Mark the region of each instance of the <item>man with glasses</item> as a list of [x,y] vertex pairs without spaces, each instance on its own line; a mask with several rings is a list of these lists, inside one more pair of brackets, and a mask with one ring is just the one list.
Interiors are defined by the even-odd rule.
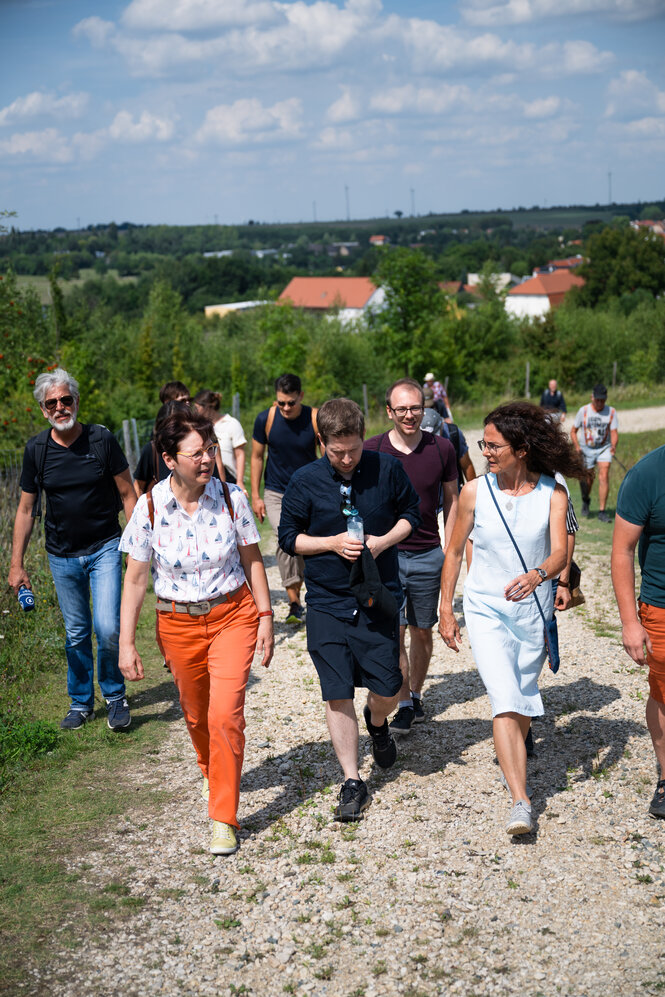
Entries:
[[[274,533],[278,534],[283,497],[292,476],[299,468],[316,460],[316,410],[302,404],[303,394],[300,378],[293,374],[284,374],[275,381],[276,402],[269,408],[259,413],[254,423],[250,467],[252,509],[262,523],[267,516]],[[304,613],[300,598],[304,574],[304,563],[301,556],[290,556],[278,545],[276,555],[280,576],[286,592],[289,609],[286,622],[295,625],[302,624]],[[260,494],[266,447],[268,451],[265,474],[263,499]]]
[[[377,766],[386,769],[396,761],[396,748],[386,720],[395,705],[402,679],[399,666],[398,609],[401,599],[396,545],[420,525],[418,497],[399,463],[382,454],[363,452],[364,415],[356,403],[344,398],[327,401],[318,412],[318,433],[326,454],[319,460],[295,472],[284,495],[279,533],[280,546],[288,553],[304,556],[307,587],[307,646],[319,676],[331,741],[345,776],[334,817],[342,821],[357,821],[369,803],[368,787],[360,777],[358,765],[358,726],[353,700],[356,686],[369,689],[364,716]],[[363,540],[348,532],[348,523],[363,527]]]
[[[386,393],[386,410],[393,429],[366,441],[364,449],[387,454],[399,460],[420,499],[421,526],[398,544],[400,581],[405,597],[400,619],[400,665],[403,678],[397,712],[389,727],[394,734],[407,735],[414,722],[423,722],[425,718],[422,702],[422,691],[433,650],[432,629],[438,621],[437,611],[445,548],[453,530],[458,504],[458,474],[455,450],[450,440],[421,430],[425,401],[423,388],[412,378],[403,378],[392,384]],[[442,550],[437,515],[441,496],[443,507],[445,542]],[[410,647],[406,648],[407,625],[409,629]]]
[[[129,727],[131,719],[118,659],[122,557],[117,545],[121,533],[117,513],[122,507],[128,520],[137,501],[126,459],[114,436],[102,426],[78,422],[79,397],[78,382],[60,367],[36,378],[34,395],[51,427],[29,440],[25,448],[21,480],[21,493],[14,526],[12,556],[8,582],[15,592],[23,585],[32,586],[23,562],[35,520],[46,497],[45,545],[65,626],[68,670],[67,686],[72,705],[60,726],[66,730],[78,729],[94,718],[94,666],[92,644],[93,626],[97,643],[97,678],[108,709],[107,724],[114,732]],[[94,608],[91,619],[90,594]]]

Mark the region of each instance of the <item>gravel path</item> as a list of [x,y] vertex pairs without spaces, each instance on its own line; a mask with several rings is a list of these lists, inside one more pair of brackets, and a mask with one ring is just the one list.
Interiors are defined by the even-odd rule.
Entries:
[[[604,559],[591,553],[584,561],[588,606],[564,615],[560,625],[563,664],[558,676],[544,675],[545,718],[534,724],[538,756],[528,764],[538,830],[522,839],[510,839],[503,830],[510,804],[493,761],[489,704],[467,646],[455,657],[437,638],[424,701],[429,720],[400,741],[398,764],[387,774],[373,767],[366,737],[361,739],[362,771],[374,799],[360,825],[340,825],[331,820],[340,774],[329,743],[315,674],[306,652],[304,633],[277,623],[277,654],[268,673],[255,666],[247,699],[247,748],[241,800],[242,847],[235,857],[215,859],[207,853],[210,826],[190,743],[183,724],[171,724],[161,750],[127,777],[129,806],[127,819],[100,835],[72,868],[96,891],[126,889],[141,907],[126,918],[113,917],[103,937],[79,938],[76,924],[60,923],[53,930],[53,962],[27,980],[23,993],[62,995],[133,995],[302,994],[366,997],[448,994],[601,995],[657,993],[665,987],[661,932],[665,924],[664,825],[647,817],[655,779],[653,755],[644,724],[645,679],[624,654],[610,628],[616,624]],[[140,801],[146,786],[167,788],[171,800],[156,815]],[[285,615],[274,558],[267,557],[278,619]]]

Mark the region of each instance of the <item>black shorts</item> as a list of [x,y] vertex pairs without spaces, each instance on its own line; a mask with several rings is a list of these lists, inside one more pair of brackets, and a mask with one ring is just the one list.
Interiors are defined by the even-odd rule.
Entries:
[[354,699],[354,687],[364,687],[378,695],[389,698],[396,695],[403,683],[399,665],[399,614],[392,620],[376,620],[360,607],[354,621],[344,621],[308,606],[306,622],[308,650],[319,676],[323,700]]

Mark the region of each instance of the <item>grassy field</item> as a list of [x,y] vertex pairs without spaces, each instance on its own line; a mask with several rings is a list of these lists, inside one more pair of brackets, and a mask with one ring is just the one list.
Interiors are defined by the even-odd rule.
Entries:
[[[22,290],[32,286],[36,292],[42,305],[48,305],[52,303],[48,276],[43,275],[16,275],[17,286]],[[82,285],[85,281],[100,276],[92,269],[80,269],[79,277],[68,280],[60,279],[59,283],[66,294],[69,288]],[[110,269],[107,274],[122,283],[129,282],[136,282],[137,276],[127,276],[121,277],[116,270]]]

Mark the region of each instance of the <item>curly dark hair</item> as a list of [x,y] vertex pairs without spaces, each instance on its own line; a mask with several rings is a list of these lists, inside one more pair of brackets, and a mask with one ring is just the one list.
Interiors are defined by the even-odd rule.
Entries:
[[158,452],[167,454],[175,460],[179,446],[182,440],[191,432],[195,432],[200,435],[204,443],[216,441],[213,425],[211,421],[202,414],[194,413],[188,408],[183,411],[174,411],[163,419],[156,428],[155,441]]
[[546,474],[552,476],[558,471],[566,477],[584,478],[586,474],[582,458],[559,423],[554,423],[540,407],[527,402],[516,401],[499,406],[489,413],[484,420],[484,426],[493,425],[510,445],[514,451],[522,449],[526,450],[526,464],[529,471]]

